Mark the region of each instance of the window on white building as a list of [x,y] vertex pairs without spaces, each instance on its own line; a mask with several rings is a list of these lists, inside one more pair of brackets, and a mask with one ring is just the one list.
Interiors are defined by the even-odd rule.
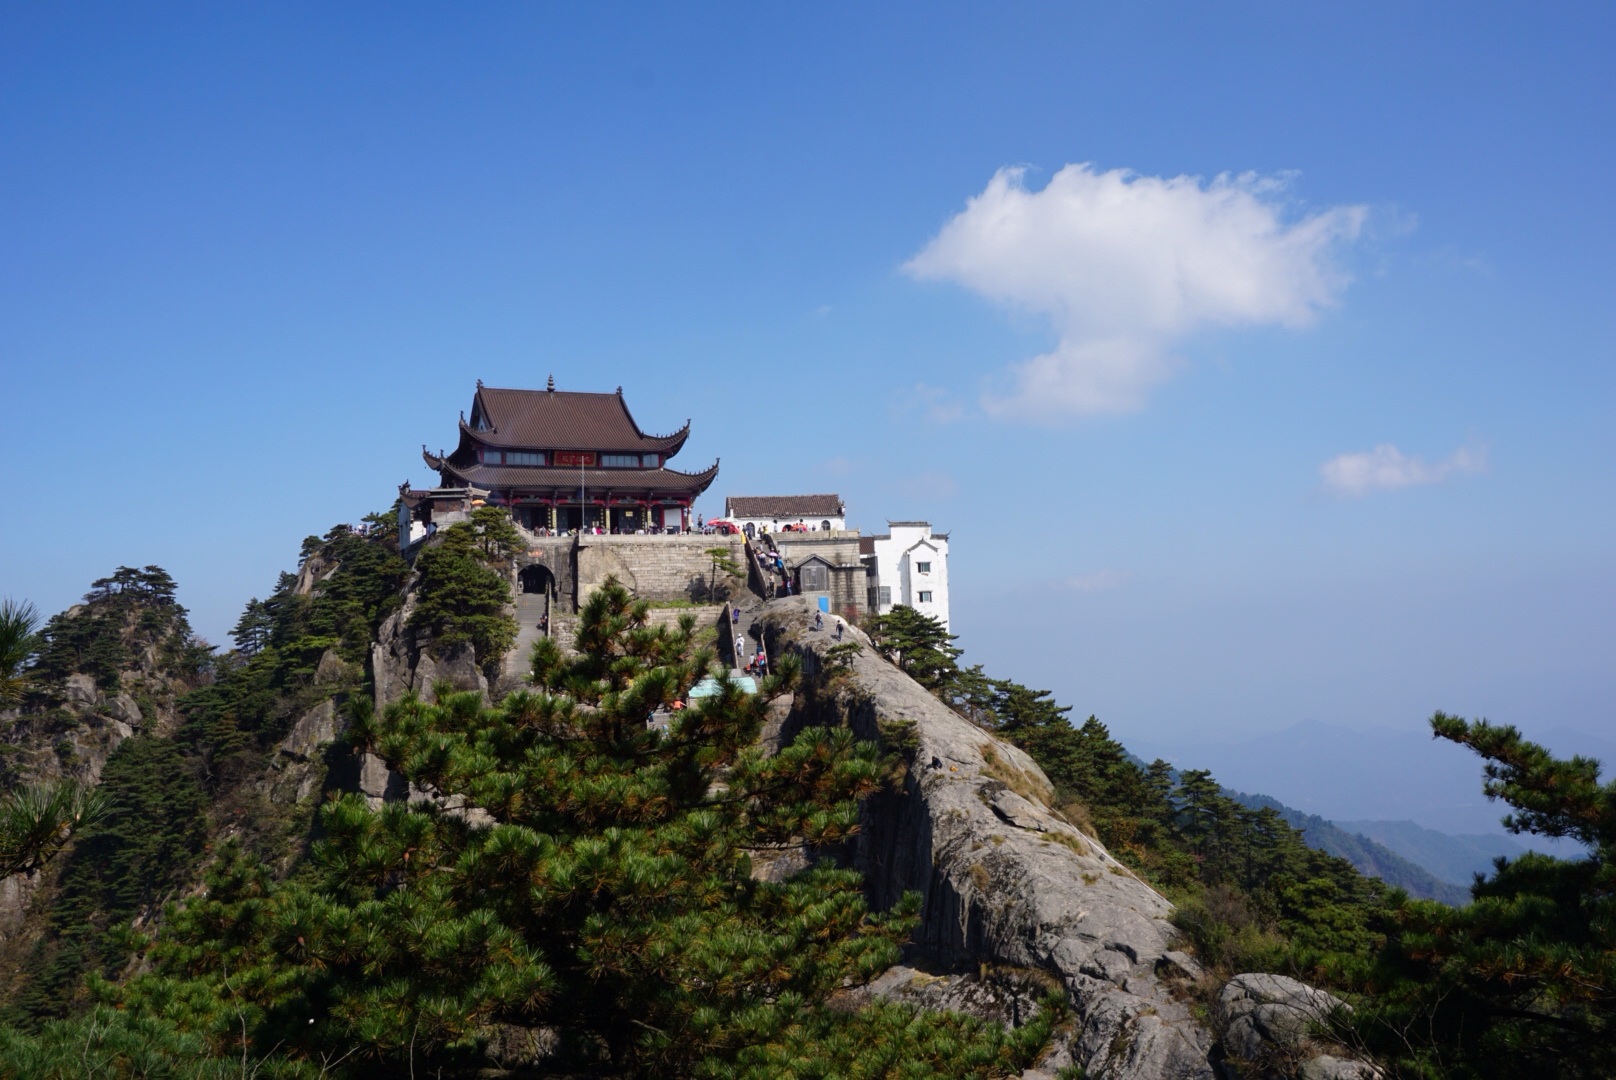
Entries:
[[881,586],[879,589],[879,602],[880,606],[885,607],[891,606],[892,602],[892,590],[890,586]]
[[931,591],[921,591],[919,594],[919,602],[924,603],[928,603],[932,602],[933,594]]
[[931,572],[931,563],[928,561],[917,562],[917,571],[923,574],[927,574]]

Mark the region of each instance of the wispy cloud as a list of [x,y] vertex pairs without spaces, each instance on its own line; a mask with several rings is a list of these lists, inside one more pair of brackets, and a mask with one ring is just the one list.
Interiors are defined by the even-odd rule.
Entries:
[[1403,454],[1394,444],[1382,444],[1369,451],[1341,454],[1323,463],[1319,471],[1325,490],[1342,497],[1361,497],[1374,492],[1440,483],[1454,477],[1481,472],[1486,469],[1486,453],[1484,447],[1462,447],[1441,461],[1429,463],[1418,457]]
[[964,407],[945,389],[922,383],[916,383],[906,401],[910,408],[919,408],[928,421],[938,424],[948,424],[960,419],[964,413]]
[[1132,575],[1129,571],[1106,570],[1086,575],[1066,578],[1063,584],[1069,589],[1083,593],[1094,593],[1112,590],[1120,587],[1128,582]]
[[1341,206],[1292,218],[1285,195],[1291,176],[1222,175],[1207,183],[1193,176],[1153,177],[1079,164],[1063,167],[1040,192],[1027,189],[1022,168],[1003,168],[903,269],[919,279],[953,281],[990,299],[1049,318],[1060,339],[1052,351],[1012,366],[1008,393],[985,395],[982,405],[991,415],[1059,422],[1084,414],[1134,410],[1173,370],[1172,348],[1195,331],[1214,326],[1308,326],[1320,309],[1335,303],[1349,280],[1335,259],[1340,249],[1358,238],[1368,214],[1364,206]]

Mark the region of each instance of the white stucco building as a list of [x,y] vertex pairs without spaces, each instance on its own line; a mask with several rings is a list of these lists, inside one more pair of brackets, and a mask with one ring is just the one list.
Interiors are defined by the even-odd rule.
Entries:
[[888,521],[888,534],[861,538],[860,549],[869,572],[869,611],[885,614],[900,605],[910,607],[941,622],[946,629],[949,625],[948,533],[933,533],[930,522]]
[[846,529],[846,510],[842,499],[836,494],[777,496],[732,496],[725,499],[725,519],[748,531],[749,536],[759,531],[778,532],[787,525],[801,525],[812,531],[838,531]]

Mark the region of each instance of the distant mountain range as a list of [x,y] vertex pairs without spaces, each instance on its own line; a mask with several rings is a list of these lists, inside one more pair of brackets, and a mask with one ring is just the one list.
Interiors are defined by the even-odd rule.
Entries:
[[[1160,743],[1119,734],[1130,750],[1146,760],[1159,756],[1180,768],[1205,768],[1226,788],[1267,793],[1290,806],[1335,822],[1414,822],[1427,830],[1438,830],[1450,836],[1502,835],[1497,824],[1509,807],[1484,798],[1481,760],[1468,749],[1433,737],[1423,727],[1403,729],[1361,729],[1309,721],[1280,730],[1228,741]],[[1523,733],[1560,756],[1584,753],[1604,761],[1607,780],[1616,764],[1616,740],[1566,728],[1535,731],[1528,728]],[[1535,837],[1520,841],[1537,849],[1568,855],[1564,848]]]
[[1509,836],[1478,834],[1451,835],[1425,828],[1412,821],[1336,821],[1336,828],[1368,838],[1432,872],[1440,879],[1457,884],[1468,885],[1475,873],[1492,874],[1496,857],[1515,858],[1529,849]]
[[[1407,890],[1412,895],[1460,905],[1467,902],[1474,874],[1491,875],[1496,857],[1515,858],[1532,849],[1563,857],[1578,857],[1578,845],[1568,841],[1476,831],[1496,824],[1509,807],[1484,798],[1480,760],[1466,750],[1417,731],[1362,731],[1311,722],[1239,742],[1178,745],[1171,750],[1138,740],[1135,749],[1192,767],[1209,768],[1231,798],[1251,808],[1271,807],[1302,833],[1311,847],[1348,860],[1361,871]],[[1616,760],[1616,742],[1582,732],[1557,728],[1537,738],[1555,754],[1567,757],[1579,753],[1600,758],[1607,779]],[[1232,788],[1246,786],[1278,790],[1282,795],[1244,794]],[[1353,815],[1336,821],[1322,815],[1329,808]],[[1377,810],[1407,817],[1368,817]],[[1282,798],[1302,803],[1304,810],[1285,803]],[[1428,827],[1433,821],[1452,832]]]
[[[1439,877],[1425,866],[1398,852],[1389,845],[1315,815],[1293,809],[1268,796],[1225,791],[1230,798],[1252,809],[1273,808],[1293,827],[1301,831],[1310,847],[1347,860],[1361,872],[1402,888],[1412,895],[1459,906],[1469,901],[1468,886]],[[1452,840],[1443,834],[1421,829],[1428,837]],[[1432,851],[1440,850],[1440,843],[1428,839],[1425,846]],[[1402,823],[1369,822],[1360,824],[1381,825]],[[1454,858],[1451,852],[1444,852],[1446,858]]]

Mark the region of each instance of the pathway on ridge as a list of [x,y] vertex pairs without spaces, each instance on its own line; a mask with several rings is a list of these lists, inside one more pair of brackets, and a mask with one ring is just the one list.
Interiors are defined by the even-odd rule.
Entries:
[[548,593],[517,592],[515,598],[515,615],[518,625],[517,637],[510,651],[506,654],[503,667],[503,674],[507,680],[525,682],[530,666],[532,646],[542,635],[538,624],[546,613]]

